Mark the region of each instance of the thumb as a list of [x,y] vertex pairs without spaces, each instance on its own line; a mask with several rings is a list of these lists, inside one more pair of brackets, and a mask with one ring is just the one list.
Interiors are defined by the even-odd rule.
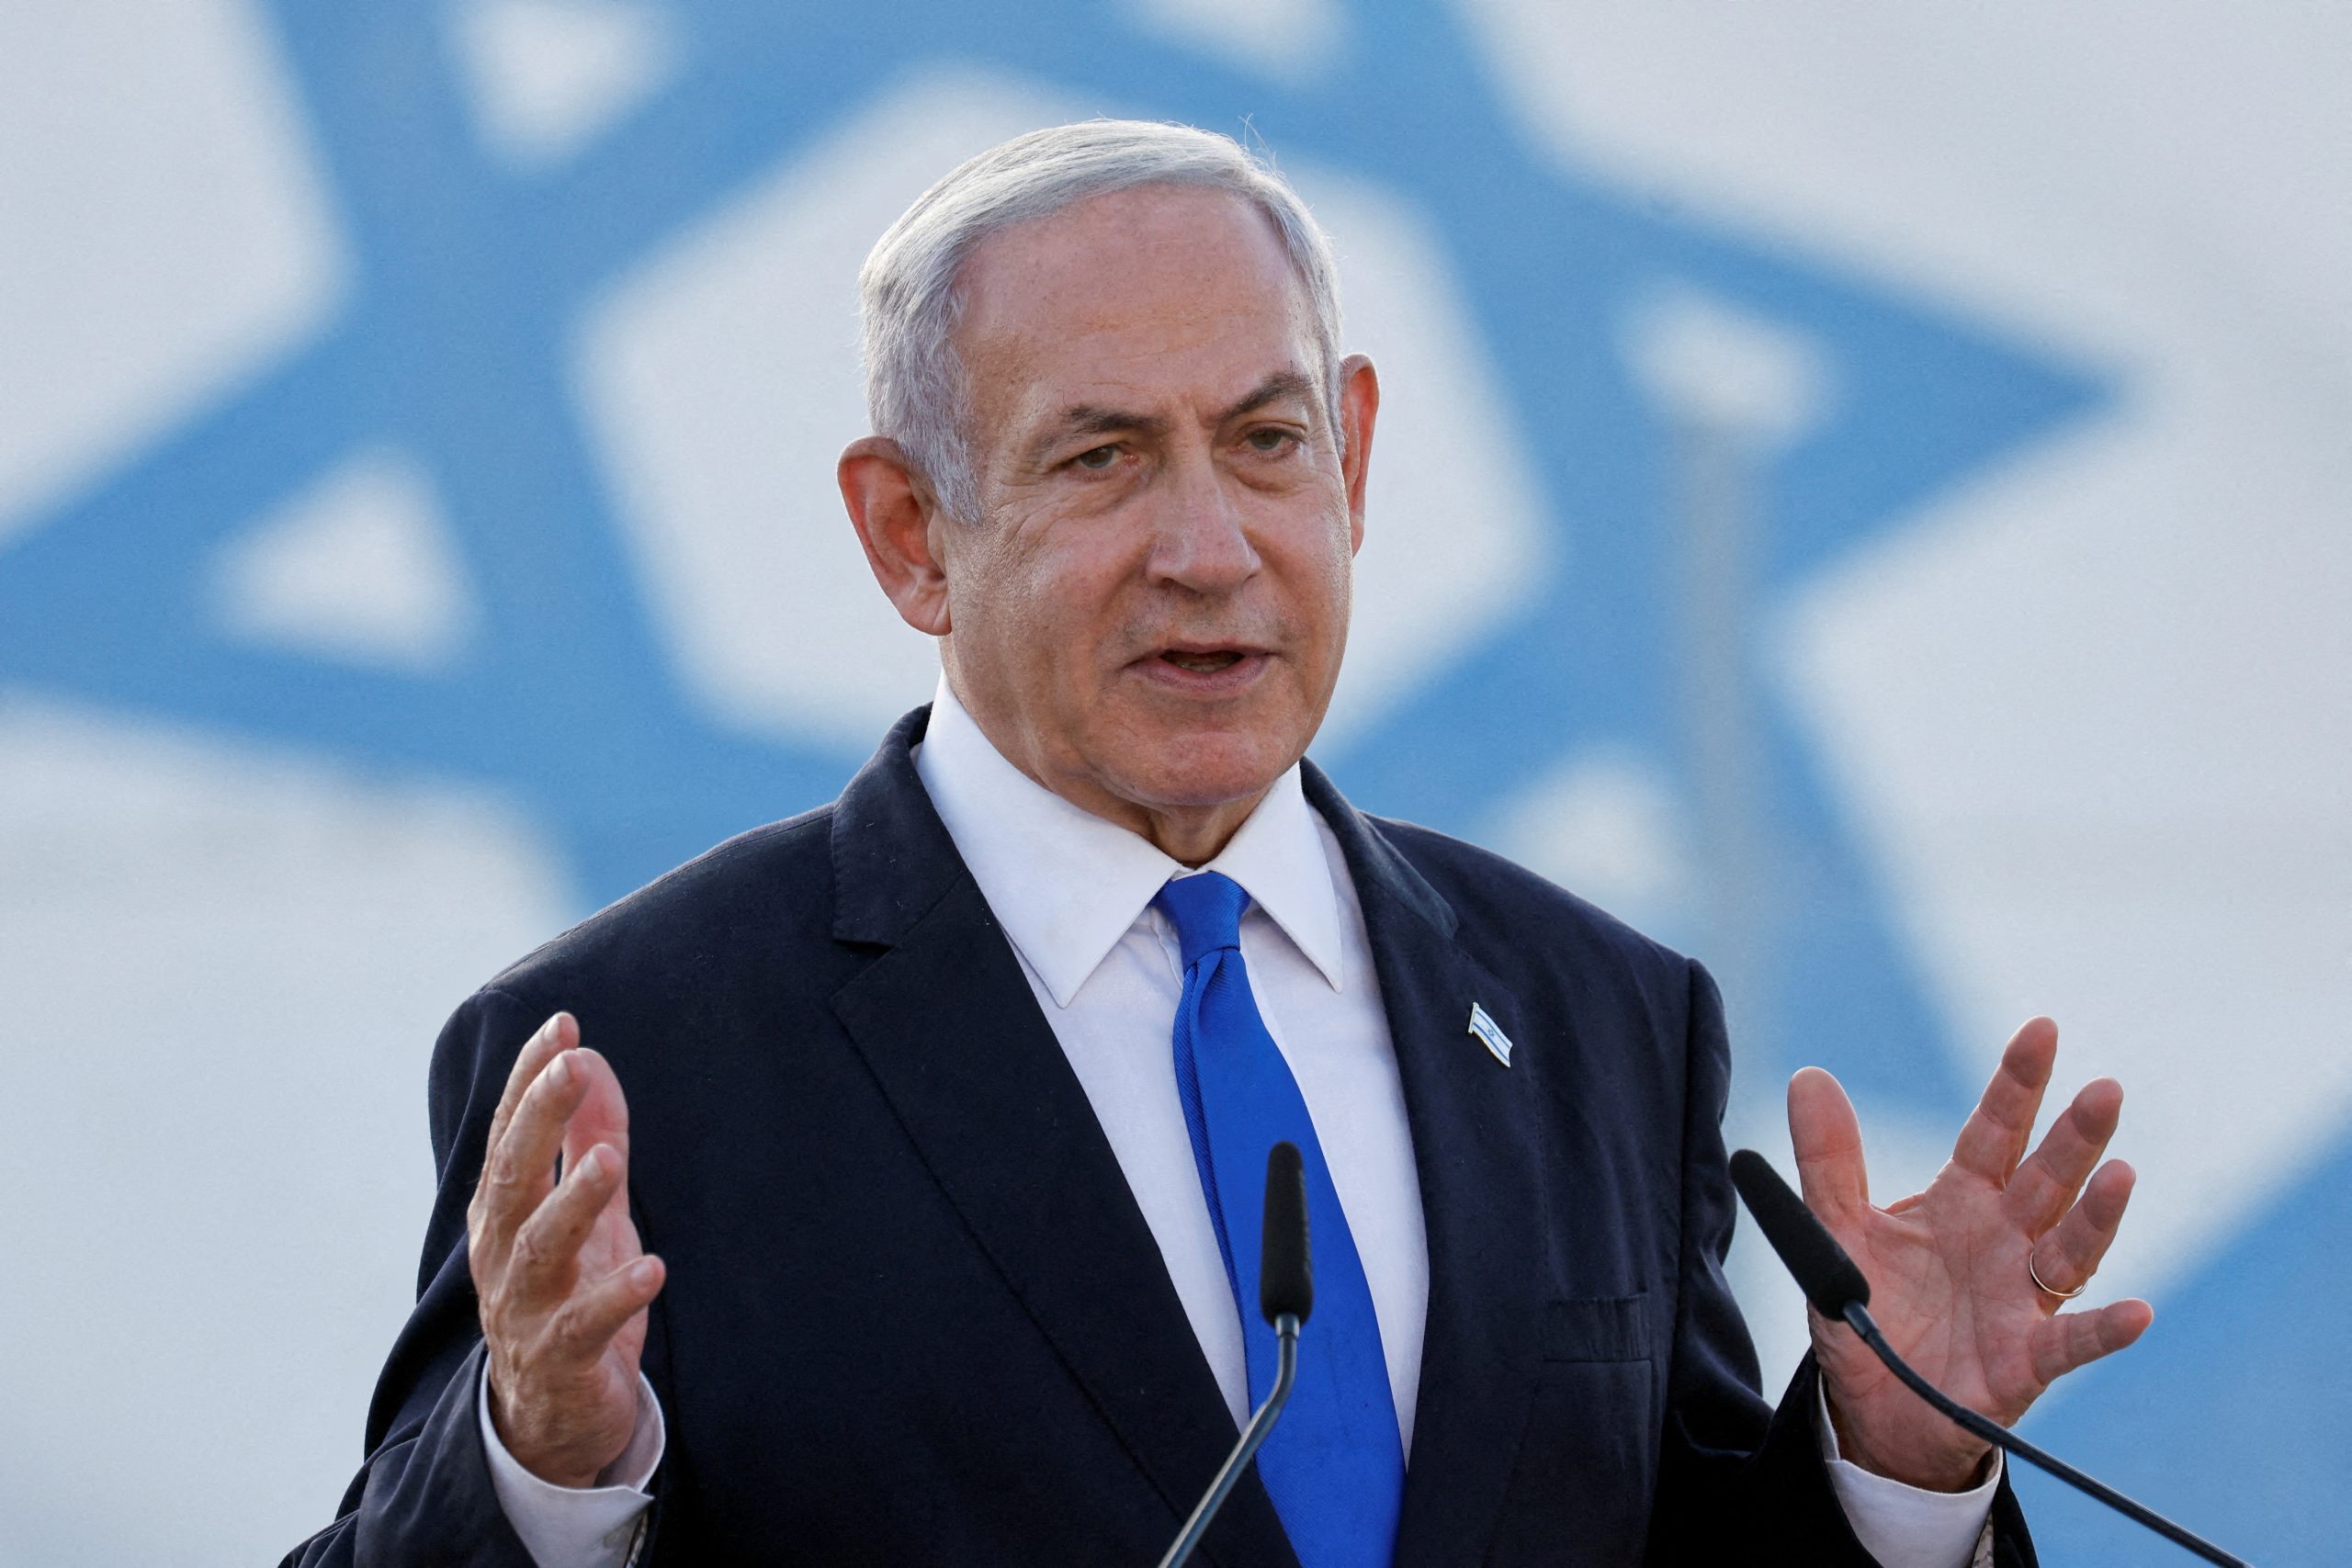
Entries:
[[1852,1104],[1835,1077],[1820,1067],[1807,1066],[1794,1075],[1788,1089],[1788,1112],[1792,1142],[1805,1202],[1826,1221],[1838,1221],[1869,1204],[1867,1176],[1860,1130]]

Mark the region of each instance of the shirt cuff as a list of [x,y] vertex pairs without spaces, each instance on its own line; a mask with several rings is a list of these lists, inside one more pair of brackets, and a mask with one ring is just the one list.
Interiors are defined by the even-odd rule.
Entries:
[[1996,1449],[1985,1480],[1968,1492],[1948,1493],[1919,1488],[1873,1472],[1842,1458],[1826,1404],[1826,1388],[1816,1382],[1815,1426],[1832,1486],[1857,1540],[1885,1568],[1972,1568],[1985,1545],[1991,1507],[2004,1472],[2004,1456]]
[[497,1433],[491,1416],[486,1357],[478,1392],[478,1419],[494,1493],[504,1515],[539,1568],[621,1568],[633,1558],[639,1524],[651,1500],[646,1489],[666,1450],[666,1429],[662,1413],[649,1381],[639,1372],[636,1427],[627,1448],[586,1489],[550,1483],[528,1471],[511,1454]]

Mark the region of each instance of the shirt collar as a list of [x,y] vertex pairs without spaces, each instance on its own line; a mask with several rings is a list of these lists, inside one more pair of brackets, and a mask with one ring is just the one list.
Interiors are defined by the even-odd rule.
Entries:
[[[984,897],[1014,944],[1059,1006],[1066,1007],[1167,880],[1187,869],[1138,835],[1084,810],[1029,779],[996,750],[942,677],[916,761],[918,774]],[[1209,866],[1238,883],[1337,991],[1342,980],[1340,901],[1295,764],[1281,776]]]

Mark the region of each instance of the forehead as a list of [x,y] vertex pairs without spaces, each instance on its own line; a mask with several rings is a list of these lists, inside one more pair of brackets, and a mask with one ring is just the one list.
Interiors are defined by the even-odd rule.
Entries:
[[1275,371],[1314,371],[1312,313],[1273,221],[1252,204],[1228,192],[1152,186],[1095,197],[991,237],[969,257],[960,276],[965,306],[956,333],[981,434],[1042,418],[1072,401],[1148,404],[1148,412],[1194,401],[1218,407]]

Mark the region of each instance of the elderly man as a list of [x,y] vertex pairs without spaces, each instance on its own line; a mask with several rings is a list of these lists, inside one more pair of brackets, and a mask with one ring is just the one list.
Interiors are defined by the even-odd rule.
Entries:
[[[430,1101],[440,1181],[415,1311],[383,1374],[345,1516],[288,1560],[309,1563],[1151,1562],[1180,1526],[1272,1371],[1253,1284],[1264,1151],[1283,1137],[1305,1152],[1318,1292],[1293,1405],[1205,1543],[1225,1565],[1720,1562],[1958,1564],[2032,1560],[1996,1456],[1933,1415],[1828,1325],[1775,1413],[1719,1268],[1733,1220],[1718,1128],[1728,1069],[1720,1008],[1705,973],[1533,875],[1458,841],[1359,814],[1304,757],[1340,673],[1380,392],[1372,365],[1340,354],[1331,260],[1289,188],[1227,140],[1178,128],[1099,121],[1023,136],[957,168],[883,236],[863,275],[873,435],[842,456],[840,487],[876,577],[905,621],[939,640],[944,677],[832,806],[729,842],[555,940],[461,1007],[434,1056]],[[1926,1372],[1981,1409],[2012,1421],[2061,1373],[2134,1339],[2151,1315],[2137,1301],[2059,1316],[2114,1235],[2132,1173],[2099,1161],[2120,1103],[2112,1082],[2086,1088],[2029,1156],[2055,1031],[2025,1026],[1931,1188],[1873,1208],[1852,1110],[1826,1073],[1799,1074],[1789,1111],[1808,1200],[1869,1272],[1888,1334]]]

